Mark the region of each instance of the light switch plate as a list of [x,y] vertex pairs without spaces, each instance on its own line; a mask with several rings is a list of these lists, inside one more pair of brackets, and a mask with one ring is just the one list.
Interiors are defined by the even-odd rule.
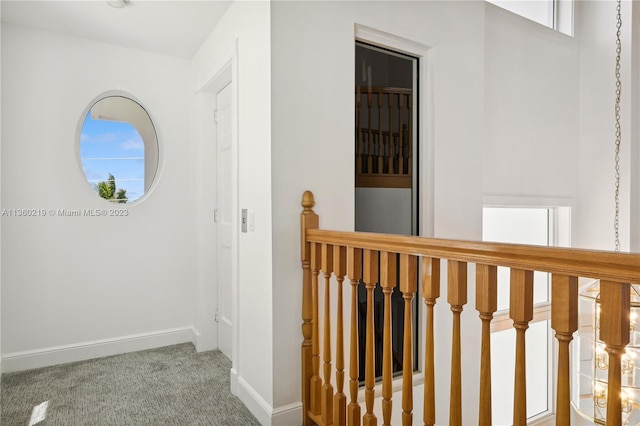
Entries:
[[241,212],[241,232],[245,233],[247,232],[247,228],[248,210],[246,209],[242,209]]

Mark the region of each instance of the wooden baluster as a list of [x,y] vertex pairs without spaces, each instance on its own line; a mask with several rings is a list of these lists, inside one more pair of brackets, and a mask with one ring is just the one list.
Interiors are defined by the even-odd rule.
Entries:
[[411,94],[407,95],[408,119],[407,137],[408,147],[407,157],[408,159],[408,174],[411,175],[412,171],[413,162],[412,157],[413,153],[412,152],[413,143],[412,134],[412,119],[413,119],[412,115],[413,103]]
[[394,174],[394,154],[393,139],[387,133],[385,147],[386,145],[386,161],[388,168],[386,173],[390,175]]
[[[387,93],[388,107],[388,135],[390,147],[395,143],[393,135],[393,119],[392,115],[394,102],[394,95],[391,93]],[[397,172],[397,168],[394,167]],[[393,158],[392,161],[393,163]]]
[[452,347],[451,376],[450,405],[450,425],[455,426],[462,426],[462,387],[460,317],[463,307],[467,302],[467,266],[466,262],[452,261],[448,261],[447,299],[453,314]]
[[436,299],[440,296],[440,259],[423,257],[422,260],[422,294],[425,300],[426,308],[426,324],[425,365],[424,369],[425,373],[424,402],[423,420],[425,426],[433,426],[435,423],[435,385],[434,366],[435,362],[434,351],[434,307],[436,303]]
[[373,426],[377,425],[377,418],[373,412],[375,379],[374,348],[374,296],[373,292],[378,281],[378,252],[371,250],[364,250],[364,275],[363,279],[365,283],[367,292],[367,305],[366,334],[365,369],[365,394],[366,412],[363,418],[363,426]]
[[321,413],[321,394],[322,380],[320,376],[320,357],[319,353],[320,349],[319,336],[319,311],[318,313],[319,301],[318,291],[319,283],[319,273],[321,266],[321,259],[320,257],[321,251],[318,244],[311,243],[310,247],[311,257],[311,268],[313,276],[312,284],[312,359],[313,375],[311,379],[311,394],[310,392],[311,402],[310,406],[312,414],[317,415]]
[[397,103],[398,111],[398,146],[400,147],[399,166],[399,173],[402,174],[406,173],[406,169],[404,167],[404,159],[403,155],[404,151],[403,146],[403,139],[402,118],[403,112],[402,103],[403,95],[398,93],[398,105]]
[[350,280],[352,290],[351,297],[351,321],[350,344],[350,402],[348,408],[348,426],[360,426],[361,409],[358,400],[359,378],[358,363],[359,365],[358,350],[359,341],[358,336],[358,286],[359,282],[362,278],[362,250],[357,248],[349,247],[347,253],[348,276]]
[[479,426],[492,426],[491,369],[490,325],[494,313],[497,309],[497,266],[478,264],[476,266],[476,308],[482,323],[482,332],[481,355],[479,407]]
[[394,141],[392,137],[393,136],[388,133],[387,132],[386,139],[386,143],[388,147],[388,156],[387,160],[388,164],[388,174],[391,175],[395,174],[395,146]]
[[409,426],[413,424],[413,386],[412,379],[413,375],[412,320],[412,300],[417,290],[417,257],[412,255],[404,254],[400,254],[400,289],[403,295],[404,303],[404,324],[403,355],[402,406],[403,410],[402,417],[402,425]]
[[377,92],[378,104],[378,145],[377,143],[378,151],[378,174],[381,175],[384,173],[384,148],[382,130],[382,119],[383,93],[380,91]]
[[368,110],[368,136],[367,140],[368,148],[367,164],[368,166],[367,173],[371,175],[373,172],[374,150],[374,146],[372,134],[372,113],[373,99],[373,95],[371,91],[367,94]]
[[391,335],[392,320],[391,315],[391,295],[396,285],[396,280],[397,262],[395,253],[380,252],[380,282],[384,296],[384,312],[382,376],[382,393],[383,399],[382,403],[383,421],[383,425],[388,426],[390,425],[392,409],[392,383],[393,379],[392,364],[393,352],[392,348]]
[[310,426],[311,423],[308,414],[311,407],[311,379],[313,375],[312,359],[313,347],[312,339],[313,319],[312,281],[311,262],[311,244],[306,241],[306,230],[318,228],[319,219],[312,209],[315,204],[313,195],[310,191],[306,191],[303,195],[302,200],[303,211],[301,215],[301,254],[303,274],[302,322],[302,327],[303,341],[301,349],[302,382],[303,426]]
[[551,320],[551,327],[556,331],[555,335],[559,343],[558,352],[558,364],[556,415],[556,424],[563,425],[569,425],[571,416],[570,399],[570,365],[569,344],[573,338],[573,334],[578,328],[578,278],[569,276],[552,274]]
[[364,152],[364,158],[363,160],[365,164],[362,173],[366,175],[371,173],[371,151],[369,130],[365,128],[362,134],[362,149]]
[[334,272],[338,284],[337,311],[336,342],[336,388],[337,392],[334,396],[333,407],[333,424],[343,426],[346,424],[346,396],[344,393],[344,340],[343,307],[343,283],[346,272],[347,262],[346,247],[339,246],[334,248]]
[[526,426],[527,418],[526,383],[526,354],[525,333],[533,316],[533,271],[528,271],[516,269],[511,269],[510,280],[510,317],[513,321],[516,332],[516,355],[515,374],[514,393],[513,426]]
[[[385,133],[382,128],[382,125],[379,126],[380,132],[380,136],[383,142],[383,164],[386,165],[386,174],[393,174],[393,157],[392,152],[391,141],[388,136],[385,136]],[[384,107],[384,102],[380,102],[380,114],[379,118],[381,124],[382,122],[382,110]],[[381,99],[384,100],[384,96],[387,94],[381,91],[380,94]]]
[[325,426],[333,423],[333,387],[331,384],[331,371],[332,367],[331,346],[331,330],[330,307],[330,281],[333,270],[333,246],[328,244],[322,244],[321,249],[321,253],[322,269],[324,273],[325,281],[324,321],[323,354],[324,361],[323,365],[324,379],[324,383],[321,394],[321,406],[322,420]]
[[362,170],[363,163],[362,159],[363,155],[363,139],[361,123],[362,105],[361,95],[360,91],[360,87],[358,85],[356,95],[356,107],[357,111],[356,116],[356,124],[357,128],[356,141],[356,174],[363,174],[363,168]]
[[606,425],[618,426],[622,424],[621,375],[621,357],[625,352],[625,346],[629,343],[630,335],[630,289],[629,284],[600,280],[600,300],[601,304],[600,319],[600,339],[606,344],[605,348],[609,357],[607,400],[607,411]]

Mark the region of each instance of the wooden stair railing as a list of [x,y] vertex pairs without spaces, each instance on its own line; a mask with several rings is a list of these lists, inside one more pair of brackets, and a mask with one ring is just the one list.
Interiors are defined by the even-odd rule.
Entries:
[[388,87],[366,86],[357,86],[355,91],[356,121],[355,149],[356,187],[407,188],[412,188],[412,128],[413,100],[412,89]]
[[[569,345],[578,326],[578,276],[599,279],[601,283],[600,335],[609,356],[607,425],[621,425],[621,379],[620,358],[629,339],[630,292],[628,283],[640,283],[640,254],[494,243],[449,240],[407,236],[320,230],[318,216],[312,211],[316,201],[308,190],[303,196],[301,221],[302,293],[302,381],[303,425],[378,425],[375,402],[373,291],[380,284],[384,295],[383,365],[381,403],[382,424],[391,425],[392,410],[396,408],[392,399],[391,348],[391,292],[398,285],[404,299],[404,334],[402,395],[399,408],[403,425],[436,425],[434,373],[435,369],[434,308],[440,295],[440,261],[447,261],[447,301],[450,306],[453,323],[449,420],[450,425],[469,424],[462,417],[462,404],[477,404],[479,425],[492,425],[490,324],[497,307],[497,266],[511,268],[510,308],[509,313],[516,330],[516,364],[514,375],[513,425],[526,425],[526,331],[533,316],[533,272],[539,271],[551,273],[551,325],[558,341],[556,425],[569,425],[571,420]],[[462,401],[462,382],[471,380],[462,376],[461,356],[462,350],[460,314],[467,303],[467,264],[475,264],[476,306],[480,318],[481,346],[479,357],[480,379],[478,384],[468,383],[464,386],[479,386],[479,401]],[[426,306],[424,364],[424,410],[419,420],[413,412],[413,378],[412,299],[417,295],[418,265],[421,265],[421,294]],[[344,322],[342,284],[346,278],[351,285],[349,340],[349,399],[344,393]],[[364,354],[358,354],[357,287],[360,280],[364,282],[367,294],[366,349]],[[333,300],[337,300],[335,372],[332,365],[331,309]],[[358,357],[365,356],[364,407],[359,404]],[[324,314],[321,319],[319,310],[320,272],[324,275]],[[320,347],[323,351],[323,375],[320,374]],[[322,341],[319,324],[324,321]],[[331,384],[333,376],[336,382],[336,392]],[[332,299],[331,286],[338,294]]]

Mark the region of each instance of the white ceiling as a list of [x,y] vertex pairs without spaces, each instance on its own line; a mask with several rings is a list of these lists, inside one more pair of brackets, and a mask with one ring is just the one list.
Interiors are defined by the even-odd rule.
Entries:
[[0,0],[2,22],[13,23],[60,33],[187,59],[192,58],[195,53],[227,10],[232,1],[220,0],[130,0],[126,7],[119,9],[110,7],[105,0],[62,1],[56,0]]

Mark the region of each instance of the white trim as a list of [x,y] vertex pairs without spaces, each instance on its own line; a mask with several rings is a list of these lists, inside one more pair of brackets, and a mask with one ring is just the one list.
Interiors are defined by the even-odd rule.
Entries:
[[272,408],[248,382],[241,376],[238,379],[238,397],[257,419],[262,426],[271,425],[271,415],[273,411]]
[[532,426],[549,426],[556,425],[556,414],[553,412],[547,411],[527,419],[527,425]]
[[234,81],[232,72],[234,57],[230,57],[222,63],[221,68],[216,71],[208,82],[198,91],[209,93],[215,95],[227,85]]
[[102,357],[184,343],[192,342],[194,331],[191,327],[184,327],[131,335],[46,348],[28,351],[10,353],[2,356],[2,373],[24,370]]
[[280,425],[282,426],[293,425],[301,423],[303,414],[303,407],[301,402],[297,402],[287,405],[278,407],[273,410],[271,418],[272,420],[272,425]]
[[235,368],[231,368],[230,373],[230,385],[231,393],[236,396],[238,396],[238,389],[239,373],[237,369]]
[[434,71],[432,47],[419,42],[398,36],[363,25],[355,23],[354,28],[355,40],[379,46],[419,58],[419,86],[418,97],[420,104],[418,105],[419,135],[417,143],[419,148],[419,159],[418,164],[420,181],[418,186],[420,205],[425,206],[419,210],[419,235],[430,237],[434,236],[434,171],[435,167],[434,154],[434,84],[433,79]]
[[231,62],[237,57],[238,48],[237,41],[232,48],[228,49],[222,54],[219,57],[204,78],[198,80],[196,84],[196,92],[206,91],[216,93],[216,91],[211,91],[212,87],[207,87],[214,81],[220,77],[220,76]]
[[236,39],[234,46],[234,54],[231,65],[231,75],[233,87],[232,102],[232,126],[233,150],[232,154],[233,158],[234,168],[232,172],[235,178],[235,191],[232,195],[232,201],[235,209],[232,218],[232,245],[233,249],[232,256],[232,280],[231,295],[233,328],[232,337],[232,367],[239,375],[240,371],[240,310],[241,310],[239,292],[240,250],[239,246],[240,242],[240,220],[239,215],[240,209],[239,205],[240,177],[240,159],[239,155],[240,131],[239,89],[240,85],[239,75],[239,58],[240,46],[239,39]]
[[569,207],[574,208],[576,203],[572,198],[548,197],[522,196],[486,195],[483,198],[483,207]]
[[553,209],[553,216],[552,220],[553,230],[553,238],[551,245],[562,247],[572,247],[572,236],[576,235],[577,225],[577,203],[574,198],[551,197],[519,196],[486,195],[483,198],[483,207],[520,207],[549,208]]
[[274,408],[262,398],[256,390],[243,378],[239,376],[238,381],[238,392],[237,396],[258,420],[261,425],[286,426],[290,425],[301,424],[302,420],[302,402],[297,402]]
[[194,345],[197,352],[201,352],[213,350],[217,349],[217,334],[209,332],[207,333],[203,333],[198,330],[194,328],[193,333],[193,337],[192,341]]
[[425,56],[432,47],[425,44],[366,26],[355,22],[354,27],[355,36],[356,40],[366,42],[372,43],[378,46],[401,52],[413,56]]

